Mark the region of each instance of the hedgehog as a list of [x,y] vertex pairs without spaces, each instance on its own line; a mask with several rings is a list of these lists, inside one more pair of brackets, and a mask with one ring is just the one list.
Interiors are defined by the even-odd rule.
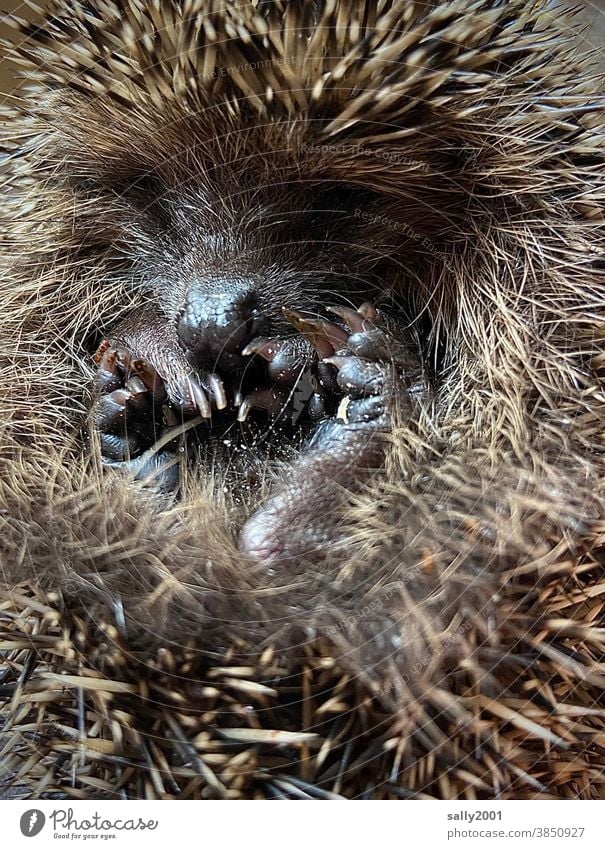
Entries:
[[402,0],[270,0],[266,2],[55,0],[33,25],[18,19],[9,56],[25,68],[24,90],[5,110],[2,168],[0,542],[3,666],[0,688],[3,795],[34,798],[602,798],[604,768],[603,536],[605,512],[603,276],[605,147],[602,86],[589,57],[579,56],[569,17],[554,16],[542,0],[457,0],[420,4]]

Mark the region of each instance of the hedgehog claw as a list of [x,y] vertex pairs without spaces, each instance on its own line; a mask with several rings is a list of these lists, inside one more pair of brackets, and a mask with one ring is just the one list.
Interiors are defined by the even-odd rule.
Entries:
[[334,366],[338,371],[350,360],[350,356],[345,356],[334,355],[327,357],[323,358],[322,362]]
[[372,322],[359,311],[346,307],[327,307],[328,311],[342,319],[349,329],[351,333],[364,332],[368,330],[372,327]]
[[206,394],[195,378],[189,377],[187,381],[190,397],[202,418],[206,419],[210,419],[212,415],[211,405]]
[[252,403],[249,397],[246,397],[239,406],[237,418],[238,422],[243,422],[247,420],[249,414],[252,409]]
[[95,378],[94,387],[96,391],[106,393],[111,392],[122,386],[122,380],[119,374],[117,364],[117,358],[115,350],[105,349],[98,361],[98,371]]
[[238,421],[245,421],[252,409],[259,409],[264,411],[270,415],[276,416],[283,411],[287,400],[287,396],[277,388],[273,387],[257,389],[249,393],[240,406],[238,413]]
[[241,352],[243,356],[257,355],[260,356],[268,362],[272,362],[282,346],[284,340],[273,339],[265,337],[258,337],[250,342],[243,348]]
[[110,347],[110,341],[105,338],[100,344],[97,350],[93,356],[93,360],[96,365],[100,365],[104,355]]
[[[267,374],[278,387],[306,389],[307,383],[300,383],[306,371],[312,382],[313,391],[311,399],[305,398],[305,409],[311,419],[317,420],[324,416],[331,407],[330,398],[342,391],[360,394],[375,394],[383,372],[375,373],[379,366],[373,370],[355,357],[356,351],[349,346],[349,342],[378,331],[371,319],[377,317],[376,311],[369,302],[356,311],[347,307],[335,307],[330,310],[341,319],[343,326],[314,315],[308,315],[293,309],[282,308],[283,315],[298,332],[296,336],[286,339],[257,338],[246,345],[242,352],[246,355],[258,355],[268,363]],[[238,421],[245,421],[252,409],[259,408],[273,416],[283,414],[289,400],[274,389],[254,390],[245,400],[237,393]],[[345,373],[342,377],[338,374],[343,368]]]
[[126,373],[130,367],[131,363],[131,357],[128,351],[120,348],[116,348],[115,351],[117,364],[118,368],[122,370],[123,373]]
[[132,368],[144,385],[147,390],[159,401],[165,400],[166,396],[164,382],[155,369],[148,363],[140,359],[136,359],[132,361]]
[[322,318],[306,316],[298,311],[282,308],[283,316],[313,345],[321,360],[346,346],[348,334],[336,325]]
[[372,322],[376,322],[378,318],[378,312],[376,308],[371,302],[364,302],[357,310],[362,316]]
[[218,410],[224,410],[227,406],[227,398],[223,382],[217,374],[213,373],[209,375],[208,380],[209,386],[213,396]]
[[233,400],[234,406],[239,408],[243,402],[244,398],[241,386],[238,385],[233,387]]

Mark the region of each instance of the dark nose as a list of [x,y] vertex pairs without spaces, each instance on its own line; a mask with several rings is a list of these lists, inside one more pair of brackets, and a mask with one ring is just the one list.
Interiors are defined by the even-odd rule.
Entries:
[[190,289],[177,326],[180,341],[190,361],[197,366],[232,368],[242,365],[241,349],[262,330],[265,320],[259,308],[256,293],[253,287],[227,285],[219,287],[214,284],[212,292],[205,291],[205,287],[201,285]]

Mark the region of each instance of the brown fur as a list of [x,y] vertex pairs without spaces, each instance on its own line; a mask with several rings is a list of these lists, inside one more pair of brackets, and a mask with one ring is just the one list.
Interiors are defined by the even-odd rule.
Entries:
[[[558,21],[540,19],[540,4],[451,1],[427,11],[405,2],[388,3],[380,21],[369,3],[341,2],[322,24],[323,3],[216,6],[207,0],[206,50],[188,52],[189,27],[167,28],[159,40],[124,44],[129,66],[114,50],[138,24],[127,3],[97,3],[107,24],[92,21],[108,51],[101,64],[97,46],[71,16],[65,36],[50,23],[20,50],[34,59],[33,91],[11,121],[14,150],[6,163],[5,250],[0,287],[2,398],[0,552],[7,585],[23,588],[4,597],[7,629],[15,642],[4,690],[8,733],[33,718],[17,708],[19,696],[57,689],[38,723],[35,764],[19,775],[23,752],[12,737],[7,777],[35,794],[162,796],[253,796],[327,792],[352,796],[598,796],[603,787],[603,538],[605,511],[603,297],[603,99],[586,63],[577,61]],[[330,302],[320,280],[335,254],[345,275],[377,288],[384,282],[424,336],[427,367],[434,376],[434,400],[391,432],[386,467],[361,492],[335,495],[333,521],[339,537],[318,565],[302,556],[267,567],[244,564],[236,546],[238,528],[256,503],[234,504],[223,490],[221,462],[201,476],[189,473],[181,501],[163,502],[149,487],[100,471],[96,442],[80,440],[92,372],[91,352],[101,337],[136,305],[158,300],[169,319],[175,284],[159,292],[158,241],[145,221],[106,190],[150,169],[160,171],[165,184],[198,187],[196,212],[165,266],[180,271],[189,260],[274,270],[266,292],[276,316],[282,300]],[[360,199],[348,212],[344,257],[336,234],[312,257],[296,228],[267,234],[258,222],[305,206],[313,187],[344,185]],[[281,741],[273,763],[261,733],[268,730],[304,734]],[[309,60],[295,34],[294,21],[314,31]],[[255,35],[217,39],[231,17]],[[72,789],[60,752],[77,762],[78,784]],[[222,237],[209,248],[203,237],[215,215]],[[72,730],[89,739],[82,767]],[[54,742],[53,722],[62,725],[68,744]],[[70,711],[77,697],[85,704],[78,721]],[[135,764],[125,778],[115,756]],[[179,202],[195,203],[187,188]],[[150,715],[138,715],[149,696]]]

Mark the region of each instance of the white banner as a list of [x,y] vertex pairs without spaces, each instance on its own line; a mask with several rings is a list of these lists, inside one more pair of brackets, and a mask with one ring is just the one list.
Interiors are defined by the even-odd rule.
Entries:
[[270,802],[176,801],[27,801],[0,802],[0,847],[27,847],[31,849],[77,845],[153,848],[212,847],[218,849],[368,849],[429,849],[445,847],[507,847],[511,849],[605,849],[605,802],[562,801],[456,802],[405,801],[397,802],[354,801],[331,805],[316,801],[313,811],[300,806],[291,811],[286,801]]

